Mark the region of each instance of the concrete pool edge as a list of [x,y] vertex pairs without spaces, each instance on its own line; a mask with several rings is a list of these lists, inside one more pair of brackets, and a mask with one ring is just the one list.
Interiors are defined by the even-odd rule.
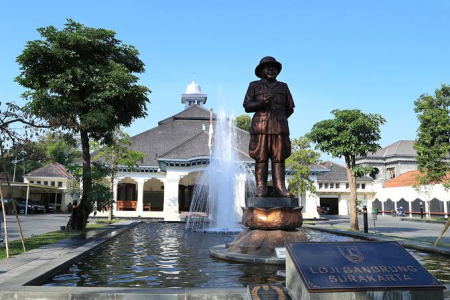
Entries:
[[105,300],[111,299],[118,300],[116,299],[126,300],[130,299],[137,300],[152,299],[171,300],[194,299],[215,299],[220,300],[224,299],[231,300],[246,299],[247,289],[242,287],[228,288],[142,288],[86,287],[54,287],[32,286],[23,286],[21,287],[12,287],[8,290],[0,289],[0,299],[65,299],[69,300],[76,299],[89,299],[96,300],[100,299]]
[[276,265],[285,264],[285,259],[273,257],[267,257],[252,255],[228,252],[225,245],[217,245],[209,249],[209,254],[217,258],[231,261],[247,263],[254,263],[265,264]]
[[404,247],[436,254],[450,256],[450,248],[441,246],[434,246],[430,244],[426,244],[420,241],[403,239],[391,236],[387,236],[379,235],[368,233],[368,234],[361,232],[355,232],[344,230],[328,228],[307,226],[304,226],[304,228],[345,236],[361,239],[375,241],[396,241]]

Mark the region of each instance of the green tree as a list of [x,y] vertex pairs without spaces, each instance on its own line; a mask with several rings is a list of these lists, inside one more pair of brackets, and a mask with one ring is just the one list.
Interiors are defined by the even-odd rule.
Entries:
[[310,141],[307,137],[301,136],[299,138],[295,138],[291,140],[292,149],[290,157],[286,160],[286,164],[289,169],[293,172],[293,177],[289,181],[289,189],[295,194],[303,194],[307,191],[314,193],[315,189],[314,182],[309,178],[310,172],[309,165],[318,163],[320,158],[320,153],[314,151],[310,146]]
[[331,155],[340,158],[344,157],[346,166],[350,190],[350,221],[351,229],[355,231],[359,231],[357,210],[356,176],[361,174],[355,174],[355,170],[361,170],[356,167],[355,160],[357,156],[365,156],[369,153],[372,153],[381,148],[378,142],[380,138],[380,125],[385,124],[385,120],[380,114],[366,114],[356,109],[351,110],[334,110],[331,112],[335,118],[321,121],[315,124],[308,136],[318,149]]
[[[121,166],[126,166],[130,170],[135,170],[138,166],[138,162],[142,162],[145,156],[144,153],[130,149],[132,144],[130,136],[120,129],[115,130],[112,143],[103,147],[97,144],[94,148],[98,148],[97,154],[93,158],[103,163],[108,169],[110,180],[110,191],[112,192],[114,188],[114,183],[117,177],[118,167]],[[112,200],[107,204],[108,212],[108,220],[112,220],[113,216],[112,209],[113,201]]]
[[82,156],[80,152],[75,146],[75,143],[72,138],[66,136],[59,133],[48,133],[45,135],[40,135],[37,140],[23,140],[19,143],[15,143],[14,147],[8,149],[7,154],[10,158],[7,162],[7,169],[10,174],[13,174],[14,181],[23,181],[23,176],[27,173],[36,169],[46,164],[57,162],[66,166],[70,164]]
[[44,149],[45,157],[45,163],[51,163],[56,162],[66,166],[72,163],[81,156],[80,152],[76,147],[76,143],[70,135],[54,134],[49,133],[38,141],[38,146]]
[[246,114],[244,114],[237,117],[236,116],[235,123],[236,127],[237,127],[248,132],[250,131],[251,124],[251,120],[252,121],[250,116]]
[[43,39],[28,42],[23,52],[17,59],[22,72],[15,80],[27,89],[22,96],[28,101],[27,108],[37,116],[46,120],[55,128],[80,135],[81,140],[83,168],[82,177],[82,195],[77,211],[74,211],[67,225],[67,230],[80,230],[85,228],[92,206],[93,200],[90,196],[92,185],[90,139],[106,144],[111,142],[114,130],[122,126],[128,126],[137,118],[146,116],[146,105],[149,101],[147,96],[150,91],[147,87],[137,84],[138,78],[134,73],[144,73],[144,64],[138,57],[138,51],[132,46],[124,44],[115,37],[115,32],[104,29],[91,28],[69,19],[61,31],[53,26],[36,29]]
[[[443,184],[448,187],[449,181],[447,175],[450,171],[450,163],[448,159],[450,155],[450,86],[442,84],[441,89],[436,89],[434,97],[426,94],[421,95],[415,102],[415,111],[420,124],[417,132],[417,136],[414,146],[417,152],[416,161],[420,172],[417,178],[418,184],[414,186],[418,191],[425,195],[427,205],[429,208],[429,202],[432,198],[433,189],[436,184]],[[435,247],[449,226],[450,222],[447,222],[435,243]]]

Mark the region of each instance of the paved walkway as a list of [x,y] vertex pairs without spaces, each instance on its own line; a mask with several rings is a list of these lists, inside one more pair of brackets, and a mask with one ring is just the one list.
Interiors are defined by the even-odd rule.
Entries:
[[[369,213],[368,226],[369,224],[369,233],[375,233],[388,236],[392,236],[400,238],[412,239],[423,242],[434,243],[442,230],[444,224],[425,223],[406,221],[401,221],[400,217],[385,216],[379,215],[375,223],[375,227],[370,215]],[[330,221],[317,221],[314,226],[320,227],[342,229],[350,229],[350,220],[349,216],[326,216]],[[450,244],[450,228],[441,240],[444,243]],[[363,231],[363,217],[358,215],[360,231]]]

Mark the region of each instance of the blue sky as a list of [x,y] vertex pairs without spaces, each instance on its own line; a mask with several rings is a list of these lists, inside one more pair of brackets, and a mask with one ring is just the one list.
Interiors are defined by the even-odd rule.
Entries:
[[0,101],[22,103],[20,96],[23,89],[12,80],[20,72],[15,60],[27,41],[40,38],[35,28],[51,25],[62,28],[66,18],[71,18],[88,26],[112,29],[124,43],[133,45],[140,51],[140,57],[146,65],[146,73],[141,75],[140,83],[152,89],[147,118],[135,121],[127,131],[133,135],[156,126],[159,121],[182,110],[181,95],[195,74],[196,80],[208,96],[206,107],[216,110],[226,102],[227,110],[239,115],[243,113],[242,101],[250,81],[256,80],[254,69],[263,56],[272,55],[284,65],[278,80],[288,83],[296,104],[296,111],[290,119],[291,137],[297,137],[309,131],[314,123],[330,117],[330,110],[358,108],[367,113],[380,113],[388,121],[382,128],[381,146],[385,146],[402,139],[415,139],[418,123],[413,109],[415,100],[423,93],[431,94],[443,83],[450,83],[450,41],[448,33],[450,26],[450,1],[363,0],[330,1],[196,1],[126,1],[30,1],[4,1],[1,6],[0,33],[2,44],[0,48]]

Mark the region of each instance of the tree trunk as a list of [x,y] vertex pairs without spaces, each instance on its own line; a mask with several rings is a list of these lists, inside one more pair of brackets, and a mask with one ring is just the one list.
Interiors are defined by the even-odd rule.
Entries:
[[353,164],[352,165],[351,157],[346,156],[345,159],[348,179],[350,191],[350,222],[351,230],[355,231],[359,231],[359,228],[357,212],[357,197],[356,182],[356,178],[352,168]]
[[8,237],[7,226],[6,211],[4,203],[3,195],[1,187],[1,184],[0,186],[0,197],[2,209],[2,212],[4,220],[4,229],[5,241],[6,253],[6,257],[9,258],[9,246]]
[[67,225],[66,230],[82,230],[86,229],[87,220],[91,211],[89,203],[89,194],[92,188],[91,160],[90,151],[89,138],[88,133],[85,129],[81,129],[80,132],[81,137],[82,153],[83,164],[82,177],[83,186],[82,187],[82,195],[79,204],[74,208],[70,219]]
[[[10,192],[9,199],[10,199],[13,206],[13,208],[16,220],[16,224],[17,224],[21,241],[23,248],[24,253],[26,252],[26,248],[22,231],[20,222],[17,211],[15,199],[14,201],[13,197],[13,193],[14,191],[9,179],[9,175],[7,171],[5,158],[4,157],[3,145],[0,145],[1,156],[3,169],[4,169],[7,174],[6,176],[8,187]],[[2,202],[2,207],[4,216],[5,224],[5,241],[7,245],[7,235],[6,231],[7,229],[6,224],[7,226],[6,219],[6,213],[3,201]],[[9,253],[7,253],[7,257],[9,257]],[[1,185],[0,188],[1,190]]]
[[448,218],[446,223],[443,228],[440,234],[435,242],[433,246],[436,247],[447,230],[449,228],[450,224],[450,218]]

